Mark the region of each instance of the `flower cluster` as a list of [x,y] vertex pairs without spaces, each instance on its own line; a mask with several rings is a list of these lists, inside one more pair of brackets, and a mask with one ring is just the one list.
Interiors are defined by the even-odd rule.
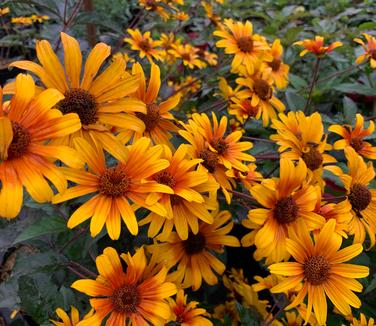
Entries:
[[[358,280],[368,276],[370,268],[350,261],[363,252],[363,245],[369,249],[375,247],[376,223],[376,190],[373,183],[375,172],[372,161],[376,158],[376,149],[367,138],[374,133],[374,122],[367,123],[361,114],[356,115],[355,125],[330,124],[327,129],[319,112],[288,111],[276,92],[287,87],[289,67],[283,60],[283,49],[280,38],[271,42],[264,36],[254,33],[251,21],[222,20],[213,11],[213,4],[203,1],[202,6],[215,29],[216,46],[230,56],[233,88],[224,77],[219,79],[219,106],[185,116],[181,109],[188,92],[197,92],[202,81],[193,76],[177,81],[168,81],[161,76],[161,65],[176,65],[182,69],[197,70],[220,64],[221,50],[202,48],[189,43],[172,33],[153,39],[150,31],[129,28],[125,43],[145,61],[138,62],[128,53],[111,55],[111,46],[99,42],[84,58],[77,39],[62,32],[61,41],[64,55],[62,63],[48,40],[36,41],[37,62],[20,59],[8,65],[30,72],[19,74],[14,81],[0,89],[0,217],[13,220],[21,213],[25,191],[38,203],[66,204],[70,207],[67,225],[70,230],[86,224],[92,238],[107,235],[111,241],[139,236],[145,229],[145,240],[127,253],[108,245],[95,259],[97,274],[74,281],[71,288],[89,296],[90,311],[81,320],[78,310],[72,306],[70,316],[60,308],[55,311],[61,321],[51,320],[52,324],[69,326],[109,325],[212,325],[211,318],[225,322],[229,315],[234,326],[242,321],[238,303],[268,325],[276,323],[270,301],[259,299],[259,292],[264,291],[278,300],[281,310],[296,309],[280,318],[283,324],[326,324],[329,298],[338,313],[351,319],[354,325],[365,324],[365,315],[358,322],[350,307],[359,308],[362,302],[353,292],[362,292],[363,286]],[[227,269],[224,252],[254,245],[253,258],[264,265],[270,274],[264,277],[256,276],[252,285],[241,269]],[[156,13],[164,20],[173,19],[185,22],[189,15],[180,10],[184,0],[139,0],[143,10]],[[222,281],[226,291],[225,302],[205,309],[187,295]],[[274,146],[270,156],[251,152],[257,139],[247,136],[252,119],[262,121],[262,128],[272,130],[271,138],[263,140]],[[295,43],[306,48],[300,55],[310,52],[322,59],[342,43],[335,42],[325,48],[322,36]],[[365,52],[356,62],[370,61],[371,67],[375,68],[375,38],[365,34],[368,44],[357,38]],[[276,167],[271,173],[262,175],[258,167],[269,157]],[[236,118],[231,120],[219,110],[220,105]],[[235,225],[242,230],[242,238],[234,230]]]

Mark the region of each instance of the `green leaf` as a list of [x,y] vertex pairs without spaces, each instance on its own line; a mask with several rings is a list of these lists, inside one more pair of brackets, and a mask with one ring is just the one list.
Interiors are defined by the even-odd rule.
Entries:
[[65,220],[59,217],[50,217],[46,218],[42,218],[27,228],[15,239],[13,244],[28,240],[44,235],[63,232],[67,230],[66,224]]
[[286,99],[288,106],[291,111],[294,111],[303,110],[306,102],[306,100],[304,97],[297,93],[289,91],[288,91],[284,94],[286,94]]
[[368,87],[358,83],[345,83],[332,87],[336,90],[346,93],[355,93],[368,96],[376,96],[376,89]]
[[361,24],[360,24],[358,28],[360,32],[361,31],[368,30],[372,30],[376,29],[376,22],[366,22]]
[[344,115],[346,122],[350,123],[354,122],[357,110],[357,106],[355,102],[350,98],[346,96],[343,99],[343,107]]
[[373,277],[370,283],[366,288],[365,290],[365,294],[369,293],[376,289],[376,272],[373,276]]

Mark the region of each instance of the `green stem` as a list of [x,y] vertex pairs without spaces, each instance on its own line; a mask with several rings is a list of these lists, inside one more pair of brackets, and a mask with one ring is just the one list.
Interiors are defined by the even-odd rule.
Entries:
[[313,92],[314,87],[317,80],[319,69],[321,57],[317,57],[313,72],[312,79],[309,91],[309,93],[304,110],[303,110],[305,114],[309,113],[309,106]]

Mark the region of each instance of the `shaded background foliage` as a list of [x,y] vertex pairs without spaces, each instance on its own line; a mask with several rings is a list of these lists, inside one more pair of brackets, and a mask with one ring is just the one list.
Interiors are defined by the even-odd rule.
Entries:
[[[352,40],[363,32],[368,32],[376,29],[375,17],[376,1],[337,1],[311,0],[301,1],[264,1],[227,1],[219,8],[217,15],[240,20],[251,20],[256,31],[266,36],[269,41],[280,37],[285,50],[284,60],[290,67],[290,85],[278,94],[289,110],[301,109],[305,104],[314,62],[311,56],[299,57],[297,48],[292,46],[293,42],[319,34],[330,40],[341,40],[345,45],[330,54],[321,67],[318,82],[311,99],[316,110],[321,112],[324,124],[353,122],[357,111],[372,119],[376,117],[376,74],[367,66],[354,67],[357,48]],[[38,205],[26,197],[20,218],[13,220],[0,219],[0,325],[49,325],[48,321],[58,306],[68,309],[71,303],[81,310],[87,310],[85,297],[69,288],[83,266],[95,271],[94,259],[108,244],[124,252],[151,241],[146,237],[146,228],[142,227],[138,236],[134,238],[123,229],[120,240],[110,241],[104,232],[92,240],[87,225],[70,231],[66,227],[66,219],[77,208],[73,205]],[[28,27],[11,25],[3,16],[0,31],[0,81],[2,85],[20,71],[14,69],[9,71],[6,66],[12,61],[23,58],[35,59],[35,39],[48,39],[59,48],[59,31],[65,31],[79,38],[82,50],[86,51],[99,40],[112,46],[114,53],[128,48],[122,43],[129,26],[152,31],[152,36],[175,31],[195,45],[218,53],[219,66],[192,72],[180,67],[173,69],[168,65],[161,64],[161,74],[171,80],[192,74],[202,80],[202,89],[185,99],[176,115],[177,119],[183,119],[194,109],[200,112],[214,110],[224,112],[225,106],[218,106],[218,99],[214,95],[218,90],[218,76],[225,76],[229,84],[235,77],[228,75],[229,63],[222,51],[216,51],[212,34],[213,28],[203,9],[196,0],[187,0],[183,10],[191,16],[187,22],[165,21],[142,9],[136,1],[120,0],[69,1],[51,0],[15,0],[1,2],[2,7],[9,6],[12,16],[27,16],[32,14],[49,15],[49,20],[43,23],[35,23]],[[355,262],[371,267],[371,276],[364,282],[365,290],[361,298],[363,304],[360,310],[370,317],[376,318],[376,276],[375,271],[376,253],[374,249],[357,257]],[[250,281],[254,275],[268,275],[252,257],[253,248],[229,248],[222,257],[227,263],[227,267],[242,268]],[[225,297],[222,284],[213,287],[205,286],[192,295],[209,310]],[[244,126],[249,137],[268,138],[272,130],[263,128],[259,121],[253,121]],[[247,212],[240,201],[223,209],[230,209],[236,222],[246,218]],[[264,142],[256,142],[251,154],[277,152],[277,145]],[[257,163],[262,174],[276,173],[274,161],[262,160]],[[256,323],[253,318],[253,312],[238,306],[244,324]],[[340,325],[343,321],[339,316],[330,316],[328,325]],[[246,231],[238,224],[231,233],[240,238]],[[19,310],[18,317],[10,321],[9,315],[13,309]],[[325,174],[326,181],[336,184],[336,178]],[[166,87],[162,91],[167,95],[172,91]]]

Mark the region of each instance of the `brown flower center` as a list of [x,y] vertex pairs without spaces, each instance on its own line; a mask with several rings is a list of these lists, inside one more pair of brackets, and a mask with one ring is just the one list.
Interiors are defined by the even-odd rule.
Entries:
[[12,120],[12,124],[13,136],[12,141],[9,147],[8,148],[8,160],[13,159],[20,157],[26,152],[31,140],[30,135],[28,130],[18,123],[13,121]]
[[200,158],[205,162],[201,163],[207,168],[210,173],[214,173],[217,166],[219,162],[219,159],[218,154],[213,152],[208,149],[203,149],[199,154]]
[[149,40],[145,40],[147,39],[140,41],[139,43],[139,47],[145,52],[149,52],[152,48],[150,43]]
[[274,71],[278,71],[281,65],[281,60],[279,59],[274,58],[272,62],[268,62],[268,64],[272,69]]
[[330,264],[328,260],[324,257],[322,256],[313,256],[309,258],[304,262],[304,273],[306,280],[312,284],[313,285],[319,285],[326,281],[329,277],[330,273]]
[[58,103],[57,107],[61,112],[65,114],[70,113],[77,113],[79,117],[82,124],[85,125],[93,124],[98,120],[96,115],[97,111],[97,103],[95,97],[87,91],[83,89],[79,88],[72,88],[64,93],[65,98]]
[[147,107],[147,112],[146,114],[138,112],[136,112],[136,116],[144,122],[145,126],[145,131],[149,132],[153,130],[158,124],[160,122],[161,118],[159,111],[159,107],[157,104],[153,103],[154,104],[149,104]]
[[277,202],[274,209],[274,216],[278,222],[278,223],[282,224],[286,224],[295,221],[298,215],[298,212],[299,208],[296,204],[294,200],[290,195],[289,197],[283,198],[277,201]]
[[243,52],[249,53],[252,52],[253,48],[253,41],[252,37],[248,36],[243,36],[245,37],[241,37],[237,40],[237,44],[240,50]]
[[367,208],[371,201],[372,197],[372,195],[368,188],[364,185],[360,184],[355,184],[351,186],[350,193],[348,197],[353,209],[357,211],[361,211]]
[[271,99],[272,97],[272,89],[268,83],[265,80],[261,79],[256,79],[254,82],[254,90],[258,97],[265,101]]
[[350,143],[350,144],[354,149],[357,153],[358,152],[363,148],[363,139],[360,137],[353,137],[355,138],[351,138]]
[[115,311],[122,313],[137,313],[137,307],[140,302],[140,296],[136,285],[125,285],[113,291],[111,299]]
[[224,155],[227,150],[229,146],[228,145],[223,139],[222,139],[215,141],[214,139],[211,143],[211,146],[216,150],[219,155]]
[[182,197],[181,197],[177,195],[170,195],[170,199],[171,203],[172,206],[177,205],[181,203],[182,203],[183,200]]
[[307,153],[304,153],[302,154],[302,158],[308,168],[312,171],[313,171],[321,167],[323,162],[323,157],[321,153],[316,149],[318,148],[311,147]]
[[372,59],[376,60],[376,49],[371,49],[373,50],[369,50],[371,51],[369,52],[371,57],[372,57]]
[[124,171],[121,167],[117,166],[117,167],[108,168],[102,175],[99,180],[99,192],[107,196],[111,197],[115,197],[124,196],[127,192],[131,183],[131,179]]
[[204,236],[200,233],[194,234],[190,232],[188,236],[188,239],[183,241],[183,245],[185,252],[189,255],[191,255],[199,253],[204,249],[206,244],[206,240]]
[[166,185],[172,188],[173,187],[176,185],[176,182],[174,178],[170,173],[166,171],[159,172],[161,173],[156,174],[154,178],[158,183]]

